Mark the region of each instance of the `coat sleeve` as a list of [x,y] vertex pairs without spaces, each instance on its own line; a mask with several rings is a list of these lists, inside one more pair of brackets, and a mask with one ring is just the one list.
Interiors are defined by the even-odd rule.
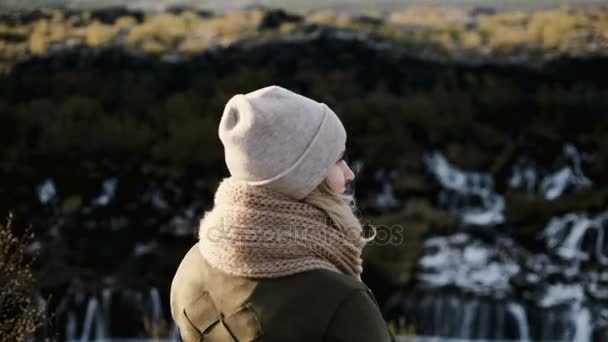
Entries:
[[340,304],[334,313],[326,331],[324,341],[329,342],[339,342],[343,341],[356,342],[387,342],[394,341],[394,337],[390,333],[386,324],[376,303],[365,290],[362,289],[352,290]]
[[181,338],[184,342],[197,341],[200,339],[200,334],[188,320],[184,313],[185,305],[189,302],[196,298],[196,294],[198,287],[192,282],[192,277],[197,274],[197,263],[195,245],[184,257],[180,263],[172,281],[170,289],[170,303],[171,315],[179,331]]

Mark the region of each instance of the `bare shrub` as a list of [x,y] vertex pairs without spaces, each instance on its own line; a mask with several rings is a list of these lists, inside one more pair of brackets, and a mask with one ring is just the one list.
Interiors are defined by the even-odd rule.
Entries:
[[10,215],[5,224],[0,223],[0,335],[4,341],[24,341],[33,335],[44,319],[44,308],[35,305],[32,296],[35,285],[34,277],[31,269],[32,261],[26,261],[25,254],[26,245],[33,239],[33,234],[29,228],[22,234],[16,235],[12,229],[12,215]]

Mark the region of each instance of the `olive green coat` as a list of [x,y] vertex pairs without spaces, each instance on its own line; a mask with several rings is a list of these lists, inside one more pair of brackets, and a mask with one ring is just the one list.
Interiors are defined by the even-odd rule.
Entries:
[[327,270],[314,270],[277,278],[248,278],[229,275],[210,266],[203,258],[195,244],[183,259],[174,277],[171,288],[171,312],[184,341],[237,341],[241,342],[250,341],[268,342],[275,341],[363,341],[382,342],[393,340],[372,293],[363,283],[343,274]]

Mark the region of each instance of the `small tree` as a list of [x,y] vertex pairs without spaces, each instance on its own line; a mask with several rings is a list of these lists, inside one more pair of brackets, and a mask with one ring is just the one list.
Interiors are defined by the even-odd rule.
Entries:
[[31,268],[31,261],[26,261],[24,253],[28,242],[32,240],[33,236],[31,229],[27,229],[22,235],[16,235],[11,229],[12,215],[10,215],[5,224],[0,223],[0,335],[4,341],[23,341],[34,334],[42,322],[44,315],[44,308],[35,306],[32,299],[32,294],[35,287],[34,278]]

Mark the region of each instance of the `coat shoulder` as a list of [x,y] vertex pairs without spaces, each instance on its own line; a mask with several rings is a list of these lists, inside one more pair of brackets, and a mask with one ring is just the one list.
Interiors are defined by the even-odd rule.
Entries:
[[197,296],[204,287],[204,278],[201,276],[202,272],[201,265],[202,267],[203,258],[201,254],[198,250],[198,244],[194,244],[183,258],[180,263],[173,278],[171,285],[171,306],[174,307],[174,301],[178,301],[182,298],[191,298]]
[[[351,316],[350,311],[360,305],[370,308],[372,301],[364,296],[368,290],[365,284],[348,275],[325,269],[318,269],[275,278],[249,278],[230,275],[212,267],[200,253],[197,243],[186,254],[179,265],[171,285],[171,312],[185,341],[196,340],[207,328],[212,326],[221,312],[226,318],[226,324],[233,327],[233,331],[244,336],[265,336],[259,341],[275,341],[294,340],[295,336],[299,337],[298,341],[323,340],[323,335],[336,333],[342,329]],[[371,308],[372,315],[378,315],[377,309]],[[293,317],[301,318],[294,321]]]

